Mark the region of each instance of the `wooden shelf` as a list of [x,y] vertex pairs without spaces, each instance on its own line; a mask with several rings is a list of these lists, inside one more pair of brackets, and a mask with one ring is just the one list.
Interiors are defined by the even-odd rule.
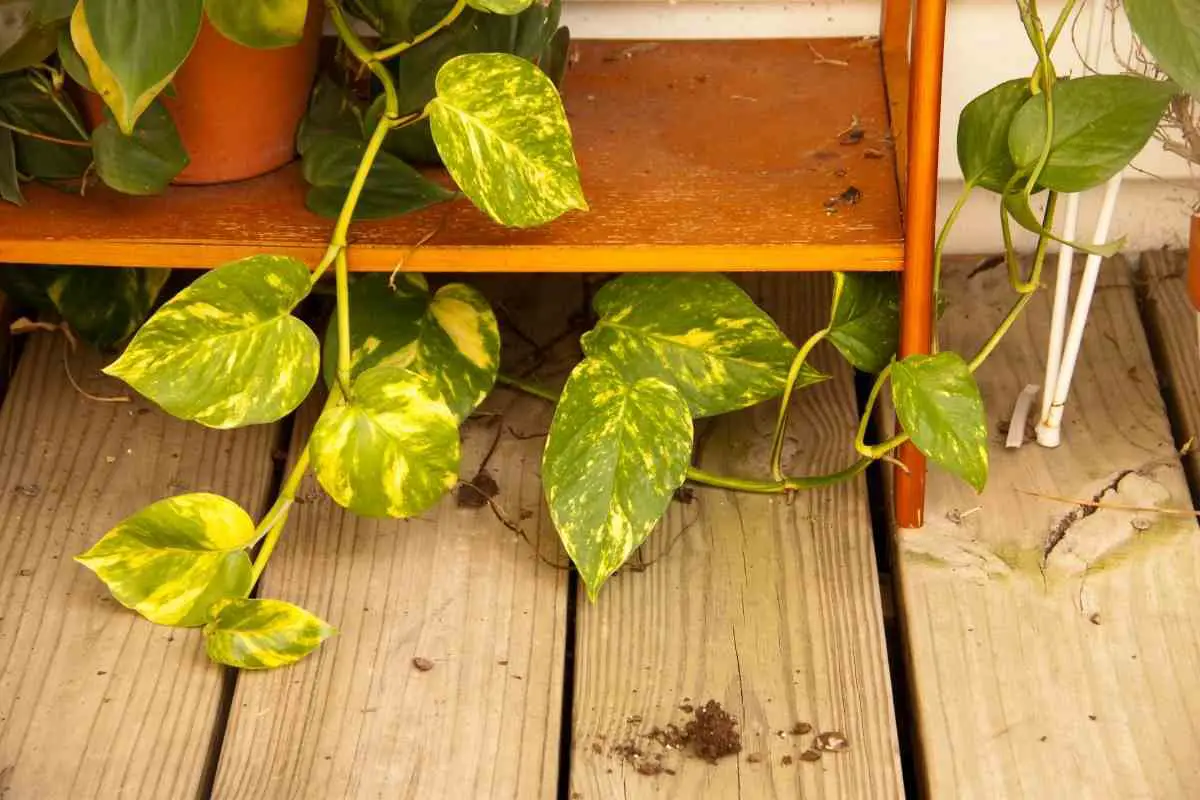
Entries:
[[[633,43],[628,41],[582,42],[566,83],[566,100],[591,213],[574,213],[535,231],[506,230],[489,222],[465,200],[394,220],[357,224],[351,231],[351,266],[357,270],[390,270],[403,261],[406,269],[431,271],[756,270],[900,269],[902,254],[902,227],[881,57],[876,44],[850,39]],[[97,187],[82,198],[41,186],[28,186],[26,208],[0,205],[0,262],[207,267],[256,253],[290,254],[315,264],[324,251],[333,223],[309,213],[303,206],[305,187],[294,164],[263,178],[218,187],[173,187],[162,197],[132,198]],[[852,187],[861,193],[857,204],[840,203],[832,213],[825,204]],[[838,142],[855,118],[866,135],[856,145]],[[436,228],[438,233],[414,253],[411,247]]]

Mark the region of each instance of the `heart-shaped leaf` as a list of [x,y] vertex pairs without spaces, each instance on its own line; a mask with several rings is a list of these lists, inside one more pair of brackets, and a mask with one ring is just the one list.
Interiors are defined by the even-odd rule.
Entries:
[[540,0],[533,0],[517,18],[517,30],[512,51],[514,55],[533,61],[538,60],[559,28],[562,9],[562,0],[551,0],[545,3]]
[[[1176,84],[1132,75],[1095,75],[1057,83],[1053,95],[1055,120],[1050,157],[1038,180],[1039,185],[1063,193],[1081,192],[1101,184],[1126,167],[1145,146],[1154,132],[1171,97],[1181,91]],[[1046,130],[1045,99],[1039,95],[1029,99],[1016,114],[1009,129],[1009,148],[1016,166],[1022,170],[1032,170],[1042,154]]]
[[1124,237],[1110,242],[1096,245],[1082,241],[1069,241],[1044,227],[1031,208],[1028,198],[1021,192],[1010,192],[1002,196],[1002,213],[1007,213],[1025,229],[1040,236],[1044,236],[1054,241],[1071,246],[1077,251],[1094,254],[1106,258],[1114,256],[1124,247],[1125,241]]
[[252,256],[209,271],[163,306],[139,331],[119,360],[105,369],[105,373],[122,380],[175,416],[219,429],[275,421],[296,408],[311,389],[319,370],[320,346],[314,333],[290,312],[309,293],[310,273],[303,263],[287,256]]
[[189,162],[189,157],[180,139],[178,131],[170,115],[161,103],[155,101],[139,118],[132,135],[127,136],[120,131],[107,108],[104,122],[93,131],[92,140],[97,174],[105,184],[118,191],[133,195],[151,195],[161,193]]
[[603,582],[618,569],[649,534],[685,478],[693,444],[693,425],[686,401],[674,387],[656,378],[643,378],[630,384],[613,366],[603,361],[587,358],[572,371],[559,400],[544,451],[542,473],[549,512],[566,549],[584,581],[589,597],[594,600]]
[[325,409],[315,425],[310,442],[313,467],[320,484],[338,504],[362,516],[403,518],[419,514],[434,505],[457,481],[460,456],[458,420],[430,379],[404,368],[385,363],[362,372],[352,384],[352,399],[342,399]]
[[878,373],[893,359],[897,349],[899,334],[899,286],[895,275],[886,273],[835,273],[835,286],[830,325],[827,337],[852,366],[865,372]]
[[916,447],[932,461],[962,478],[978,491],[982,491],[987,481],[988,463],[986,414],[976,381],[962,357],[952,352],[943,352],[936,355],[914,355],[894,364],[891,373],[893,400],[900,423]]
[[[454,198],[454,193],[425,178],[418,172],[390,153],[381,152],[376,156],[353,215],[354,220],[386,218],[411,212]],[[311,186],[305,203],[312,212],[335,219],[340,213],[348,195],[350,186],[366,147],[366,142],[338,137],[319,138],[308,145],[303,158],[303,175]]]
[[57,310],[81,339],[95,347],[107,348],[131,336],[144,321],[170,273],[169,269],[124,268],[99,270],[85,267],[64,269],[47,288],[47,294]]
[[91,82],[111,110],[121,132],[131,136],[138,119],[169,82],[191,51],[201,27],[204,0],[80,0],[71,17],[71,35],[75,46],[87,67]]
[[72,41],[69,27],[64,27],[59,32],[57,47],[57,53],[63,68],[71,79],[83,88],[91,92],[95,92],[86,65]]
[[1028,77],[1003,82],[971,101],[963,110],[959,119],[957,143],[958,157],[964,180],[968,185],[981,187],[997,193],[1003,192],[1016,170],[1009,149],[1009,127],[1014,117],[1031,97]]
[[[781,394],[797,350],[775,324],[732,280],[717,274],[643,274],[626,274],[606,284],[596,295],[593,305],[599,317],[596,327],[581,339],[585,355],[610,362],[630,382],[646,377],[656,377],[676,387],[687,401],[694,417],[712,416],[750,406]],[[801,387],[821,381],[826,377],[806,365],[796,385]]]
[[561,89],[568,63],[571,38],[569,28],[563,27],[557,30],[546,46],[540,57],[539,65],[555,85]]
[[57,31],[52,20],[44,20],[39,12],[39,0],[1,0],[0,5],[0,74],[20,70],[39,63],[54,51],[57,38]]
[[[351,285],[350,302],[354,323],[351,327],[352,378],[382,362],[406,368],[430,379],[460,421],[465,419],[489,393],[494,384],[499,364],[500,338],[497,322],[489,303],[478,291],[464,284],[448,284],[431,295],[421,275],[399,276],[393,291],[384,275],[359,276]],[[336,323],[331,322],[325,342],[324,374],[329,387],[335,382],[338,339]]]
[[505,53],[457,56],[442,67],[436,79],[437,95],[428,107],[432,132],[439,154],[454,179],[475,205],[501,224],[530,228],[550,221],[571,209],[587,210],[572,147],[571,135],[559,95],[548,77],[528,61]]
[[1133,31],[1163,70],[1190,95],[1200,95],[1200,0],[1124,0],[1124,8]]
[[82,124],[74,104],[65,91],[55,91],[43,77],[31,71],[0,78],[0,118],[22,129],[56,138],[82,143],[82,146],[64,145],[22,135],[14,137],[18,170],[28,176],[50,180],[71,179],[83,175],[94,158],[89,143],[81,134]]
[[16,159],[16,153],[12,132],[5,128],[0,128],[0,198],[16,205],[24,205],[24,200],[17,172]]
[[251,587],[251,565],[245,549],[253,543],[256,528],[248,514],[233,501],[215,494],[193,493],[160,500],[119,523],[93,547],[75,559],[98,575],[119,602],[158,624],[191,627],[205,624],[211,605],[223,598],[245,595]]
[[297,150],[302,156],[319,140],[327,138],[339,138],[354,141],[364,139],[363,111],[362,104],[349,92],[324,73],[319,78],[310,98],[308,109],[297,130]]
[[285,47],[298,43],[302,38],[310,0],[204,0],[204,10],[210,22],[227,38],[248,47],[263,49]]
[[533,0],[467,0],[468,5],[484,12],[508,16],[519,14],[529,7]]
[[217,602],[211,610],[211,618],[204,628],[207,653],[214,662],[242,669],[267,669],[293,664],[314,650],[326,639],[336,634],[335,629],[311,613],[293,604],[278,600],[264,599],[232,598]]

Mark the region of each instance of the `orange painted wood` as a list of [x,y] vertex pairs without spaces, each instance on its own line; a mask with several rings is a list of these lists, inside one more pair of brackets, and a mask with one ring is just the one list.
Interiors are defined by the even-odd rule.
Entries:
[[[582,42],[566,83],[566,100],[591,213],[575,213],[536,231],[514,231],[491,224],[465,200],[395,220],[356,224],[351,232],[351,268],[358,270],[391,270],[397,265],[428,271],[731,270],[900,269],[902,233],[893,153],[886,142],[889,120],[879,46],[852,39],[824,39],[814,44],[825,58],[848,62],[846,67],[817,62],[806,40],[632,43],[626,41]],[[314,264],[323,254],[333,224],[304,210],[302,181],[294,165],[260,179],[218,187],[173,187],[161,198],[122,197],[97,186],[84,198],[37,186],[29,186],[27,207],[0,206],[0,262],[128,266],[159,265],[206,267],[256,253],[292,254]],[[854,186],[862,199],[828,214],[824,203]],[[838,143],[856,116],[867,135],[854,146]],[[434,229],[439,233],[414,253],[411,247]]]

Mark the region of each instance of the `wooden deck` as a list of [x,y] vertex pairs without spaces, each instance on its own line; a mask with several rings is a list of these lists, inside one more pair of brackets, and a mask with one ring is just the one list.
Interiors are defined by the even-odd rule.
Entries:
[[[992,481],[982,498],[943,476],[934,476],[925,530],[889,532],[878,476],[788,500],[699,489],[675,503],[634,566],[618,574],[591,606],[576,586],[543,507],[537,470],[551,409],[538,400],[498,390],[464,432],[464,478],[485,467],[501,486],[497,502],[518,535],[490,510],[447,501],[417,520],[363,521],[338,509],[311,483],[264,578],[266,594],[300,603],[338,626],[340,634],[295,668],[237,675],[207,663],[197,633],[156,628],[120,608],[91,574],[70,561],[121,517],[164,495],[193,490],[222,491],[257,512],[269,502],[272,483],[313,420],[314,405],[279,425],[221,433],[175,422],[142,401],[101,404],[73,390],[64,370],[62,342],[44,335],[23,342],[0,414],[0,798],[570,798],[846,798],[1200,798],[1200,539],[1193,516],[1106,508],[1093,512],[1061,499],[1191,510],[1200,469],[1195,450],[1180,458],[1179,447],[1200,431],[1200,350],[1177,259],[1157,255],[1107,266],[1067,417],[1063,448],[1003,450],[1001,429],[1019,389],[1039,379],[1049,298],[1040,298],[979,376],[995,430]],[[521,336],[507,336],[507,361],[553,383],[577,355],[566,332],[591,292],[587,277],[492,277],[480,282],[527,339],[551,346],[536,360]],[[853,375],[819,350],[833,380],[804,395],[792,417],[788,457],[795,473],[848,464],[857,405]],[[945,316],[943,341],[969,350],[1005,305],[1002,270],[979,272],[964,261],[947,270],[956,304]],[[758,407],[703,428],[700,461],[707,468],[749,472],[765,468],[773,409]],[[743,752],[713,764],[660,746],[661,731],[713,699],[739,720]],[[794,337],[808,336],[828,306],[826,276],[753,275],[743,282]],[[119,394],[123,387],[98,375],[99,355],[81,353],[68,359],[83,388],[95,395]],[[848,749],[809,761],[810,727],[846,737]]]

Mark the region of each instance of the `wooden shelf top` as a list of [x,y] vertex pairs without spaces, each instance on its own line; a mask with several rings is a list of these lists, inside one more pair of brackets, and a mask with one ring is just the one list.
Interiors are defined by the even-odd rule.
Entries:
[[[540,229],[520,231],[495,226],[464,200],[389,221],[356,223],[351,230],[351,268],[358,270],[408,269],[429,271],[756,270],[900,269],[902,228],[880,53],[877,44],[851,39],[746,41],[579,42],[564,92],[590,212],[570,214]],[[322,256],[333,224],[303,208],[305,187],[295,164],[258,179],[215,187],[172,187],[163,197],[129,198],[96,186],[84,198],[42,186],[28,186],[25,208],[0,203],[0,263],[207,267],[256,253],[291,254],[313,264]],[[844,135],[856,120],[864,135],[851,145]],[[855,201],[826,205],[842,195],[858,197]],[[436,229],[437,233],[416,251],[412,246]]]

